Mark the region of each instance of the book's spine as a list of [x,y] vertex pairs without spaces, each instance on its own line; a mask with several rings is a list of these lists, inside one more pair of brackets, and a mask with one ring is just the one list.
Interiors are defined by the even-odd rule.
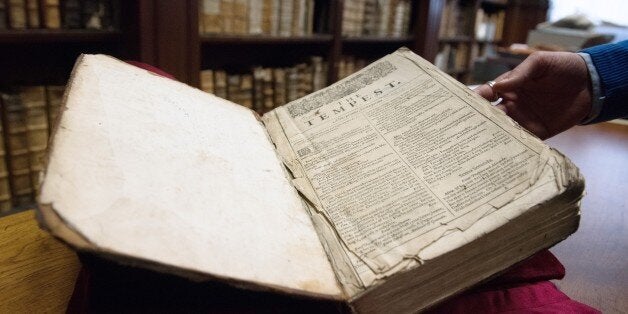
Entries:
[[10,28],[15,29],[23,29],[27,28],[26,4],[24,0],[8,0],[9,24]]
[[60,111],[64,92],[65,88],[64,86],[47,86],[46,88],[47,110],[48,118],[49,132],[51,132],[51,128],[56,125],[58,116]]
[[261,30],[260,30],[262,34],[270,35],[272,32],[272,21],[274,9],[273,4],[273,0],[263,0],[261,6],[262,4],[261,11],[261,22],[260,20],[261,27],[260,25]]
[[403,14],[402,31],[402,35],[409,35],[410,33],[411,12],[411,3],[409,0],[405,0],[403,3]]
[[202,70],[200,74],[200,80],[201,90],[205,91],[205,92],[213,94],[214,92],[214,74],[213,70]]
[[7,29],[9,25],[8,23],[7,14],[8,16],[7,8],[5,0],[0,0],[0,30],[2,30]]
[[[82,15],[83,24],[86,29],[95,29],[99,30],[103,29],[103,12],[100,11],[101,4],[99,0],[83,0],[83,4],[82,9],[83,10]],[[52,0],[45,0],[50,1]]]
[[378,0],[379,15],[378,20],[378,27],[377,34],[380,36],[384,36],[388,35],[388,23],[390,12],[390,1],[392,0]]
[[295,67],[291,67],[286,70],[286,83],[287,87],[286,88],[286,92],[287,102],[294,101],[292,100],[298,99],[298,81],[299,77],[297,68]]
[[221,15],[221,0],[203,0],[201,3],[201,22],[203,26],[202,28],[204,33],[215,34],[221,33],[223,27],[222,25],[224,22]]
[[377,5],[376,0],[365,0],[364,3],[363,21],[362,25],[362,29],[361,31],[363,35],[375,35],[375,33],[377,22]]
[[315,1],[313,0],[307,0],[306,5],[306,20],[305,27],[306,27],[305,31],[305,35],[312,35],[314,31],[314,21],[315,5]]
[[305,0],[294,0],[293,5],[292,17],[291,36],[304,36],[304,28],[305,18],[304,14],[305,10]]
[[496,41],[500,41],[503,39],[503,35],[505,20],[505,11],[501,10],[503,11],[498,12],[496,16],[496,22],[494,40]]
[[216,70],[214,73],[214,91],[216,96],[225,99],[227,99],[227,75],[225,71],[221,70]]
[[[0,143],[0,214],[4,214],[10,212],[13,206],[12,201],[11,192],[8,169],[7,167],[6,152],[4,142]],[[4,123],[0,118],[0,138],[4,140],[5,138],[5,134],[3,125]],[[0,97],[0,107],[4,107],[3,101],[3,97]]]
[[282,4],[282,0],[271,0],[272,2],[271,23],[271,28],[270,35],[277,36],[281,35],[280,34],[281,16]]
[[82,23],[81,14],[82,10],[81,9],[81,4],[79,0],[65,0],[61,2],[62,22],[63,27],[67,29],[79,29],[83,27]]
[[236,74],[227,74],[227,99],[235,103],[238,103],[240,94],[239,92],[240,84],[240,75]]
[[309,64],[301,63],[296,66],[298,74],[298,80],[297,93],[299,98],[306,96],[312,92],[313,74],[312,68]]
[[233,0],[233,33],[239,35],[244,35],[248,33],[248,23],[247,25],[248,17],[248,0]]
[[274,95],[273,80],[272,69],[268,68],[264,68],[262,77],[263,91],[262,89],[263,96],[264,112],[274,109],[276,105],[274,101]]
[[27,16],[27,20],[28,28],[33,29],[35,29],[40,28],[41,24],[40,23],[40,19],[39,0],[26,0]]
[[326,78],[324,75],[323,62],[323,58],[319,56],[312,56],[311,59],[311,65],[313,74],[312,77],[312,91],[316,91],[321,89],[326,86]]
[[34,194],[38,193],[39,185],[39,178],[44,165],[44,157],[47,149],[48,133],[48,121],[46,111],[46,103],[45,88],[42,86],[37,86],[33,87],[25,87],[21,88],[21,96],[25,111],[25,119],[28,147],[28,151],[30,170],[30,176],[31,188]]
[[221,33],[226,34],[233,34],[234,14],[234,0],[221,0],[220,8],[220,12],[222,17],[222,29]]
[[264,33],[263,27],[264,13],[265,13],[264,9],[264,5],[266,1],[260,0],[249,0],[248,5],[248,33],[254,35],[258,35]]
[[344,36],[349,36],[351,32],[351,18],[352,10],[351,3],[350,1],[346,1],[343,3],[343,7],[342,30],[341,34]]
[[286,90],[286,73],[285,69],[281,68],[274,68],[273,71],[274,96],[274,103],[277,106],[281,106],[287,103]]
[[264,114],[264,110],[263,79],[264,71],[262,67],[254,67],[253,70],[253,102],[254,110],[260,114]]
[[253,102],[253,78],[251,74],[243,74],[240,78],[240,82],[239,91],[240,95],[238,103],[243,106],[250,109],[254,109]]
[[7,137],[7,146],[9,158],[9,168],[11,179],[11,193],[14,205],[20,206],[32,203],[33,197],[31,185],[30,170],[30,161],[29,157],[25,110],[20,97],[20,93],[2,94],[5,114],[7,124],[5,125]]
[[281,0],[280,20],[279,35],[282,36],[288,37],[292,35],[292,28],[293,6],[293,0]]
[[61,26],[61,22],[60,7],[59,0],[43,0],[42,8],[44,15],[44,26],[48,29],[59,29]]

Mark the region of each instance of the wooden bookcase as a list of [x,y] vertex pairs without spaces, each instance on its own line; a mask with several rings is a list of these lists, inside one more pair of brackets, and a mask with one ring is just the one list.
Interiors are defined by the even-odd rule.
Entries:
[[[312,56],[322,56],[327,62],[328,82],[337,81],[338,73],[335,65],[344,54],[366,59],[378,58],[403,46],[410,48],[432,62],[438,50],[438,28],[444,0],[425,0],[411,1],[410,34],[398,38],[382,37],[364,37],[350,38],[342,36],[344,0],[315,0],[316,7],[322,8],[316,14],[325,14],[317,28],[323,31],[307,36],[287,37],[219,35],[205,35],[199,33],[199,16],[200,0],[163,1],[153,0],[118,0],[118,26],[115,30],[48,29],[0,30],[0,89],[13,86],[50,85],[64,85],[68,79],[75,61],[81,53],[97,53],[108,54],[123,60],[133,60],[151,64],[173,75],[179,80],[196,87],[200,85],[200,70],[210,68],[233,71],[249,71],[254,66],[291,66]],[[9,182],[13,178],[9,169]],[[10,163],[10,156],[5,157]]]
[[[535,28],[537,24],[545,21],[549,4],[549,0],[443,0],[443,3],[455,3],[464,7],[463,18],[472,22],[464,30],[464,34],[457,34],[453,36],[442,36],[440,28],[444,25],[439,25],[439,49],[446,45],[465,48],[464,66],[446,69],[445,72],[464,83],[477,83],[472,80],[473,63],[477,57],[482,55],[482,53],[477,54],[472,51],[484,51],[488,47],[496,48],[509,46],[514,43],[525,43],[528,31]],[[476,19],[479,11],[492,15],[503,14],[503,23],[501,27],[501,38],[495,39],[477,39],[476,34],[477,28]],[[443,4],[445,10],[447,6]]]

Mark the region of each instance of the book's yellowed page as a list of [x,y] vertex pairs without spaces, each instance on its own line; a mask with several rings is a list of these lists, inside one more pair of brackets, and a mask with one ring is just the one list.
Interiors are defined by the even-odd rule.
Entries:
[[[489,107],[488,103],[407,49],[401,49],[332,86],[290,103],[264,116],[264,121],[285,162],[295,177],[293,183],[333,228],[346,254],[359,279],[358,286],[369,287],[378,280],[472,241],[483,234],[500,226],[536,204],[546,201],[563,191],[568,180],[564,177],[572,165],[497,110]],[[474,224],[497,210],[501,211],[467,232]],[[578,176],[577,170],[572,170],[570,181]]]
[[198,90],[102,55],[85,55],[77,62],[61,118],[54,137],[39,201],[41,208],[51,208],[65,224],[63,228],[49,227],[70,242],[76,242],[66,235],[70,229],[77,233],[87,242],[79,245],[135,261],[146,261],[174,269],[179,273],[187,271],[237,282],[332,298],[341,298],[342,293],[301,199],[289,181],[264,128],[252,111]]

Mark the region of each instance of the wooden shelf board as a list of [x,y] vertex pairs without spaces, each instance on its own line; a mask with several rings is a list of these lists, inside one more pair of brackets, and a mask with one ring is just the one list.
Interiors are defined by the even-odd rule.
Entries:
[[445,43],[456,43],[471,42],[472,40],[473,39],[469,36],[457,36],[453,37],[439,38],[439,41]]
[[263,35],[214,35],[202,34],[200,38],[202,43],[207,44],[228,44],[233,45],[262,44],[272,45],[279,44],[331,44],[333,39],[332,35],[326,34],[319,34],[304,36],[295,36],[287,37]]
[[40,29],[29,29],[25,30],[4,30],[0,31],[0,43],[8,43],[12,44],[27,43],[48,43],[71,42],[100,42],[119,41],[123,34],[119,31],[87,30],[82,29],[72,30],[62,29],[58,30]]
[[476,39],[476,42],[482,44],[493,44],[497,45],[501,44],[502,41],[500,40],[492,40],[480,39]]
[[362,36],[358,37],[343,37],[342,40],[345,44],[376,44],[397,43],[406,43],[410,42],[414,40],[413,36],[390,37],[376,36]]

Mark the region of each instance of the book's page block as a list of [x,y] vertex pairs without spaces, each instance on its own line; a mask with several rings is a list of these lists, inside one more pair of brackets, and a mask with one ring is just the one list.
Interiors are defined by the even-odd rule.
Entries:
[[300,198],[288,179],[264,128],[252,111],[198,90],[102,55],[85,55],[76,64],[60,122],[55,131],[39,202],[41,208],[51,208],[67,227],[82,236],[94,250],[158,264],[169,268],[203,274],[214,277],[299,293],[340,299],[341,292],[329,263]]

